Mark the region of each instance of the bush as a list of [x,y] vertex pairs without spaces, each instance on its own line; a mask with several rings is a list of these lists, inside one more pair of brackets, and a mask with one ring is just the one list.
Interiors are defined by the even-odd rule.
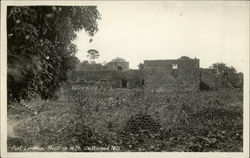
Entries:
[[[243,111],[242,102],[236,94],[240,92],[228,89],[222,89],[218,91],[208,91],[193,93],[149,94],[151,95],[138,97],[137,93],[132,90],[117,90],[106,92],[79,90],[72,91],[69,89],[64,91],[64,95],[56,102],[48,102],[48,109],[36,115],[23,120],[21,124],[16,129],[24,140],[32,145],[43,146],[49,146],[49,145],[70,147],[75,146],[80,146],[79,151],[90,151],[87,146],[108,147],[114,145],[119,146],[121,151],[242,151],[243,120],[242,115]],[[131,130],[132,126],[138,130]],[[231,100],[225,99],[229,97]]]
[[7,63],[8,67],[8,101],[10,102],[33,98],[37,95],[44,99],[52,99],[56,98],[55,93],[63,82],[67,81],[68,72],[74,69],[79,60],[74,56],[77,50],[76,46],[72,42],[76,37],[76,32],[83,29],[92,37],[98,30],[97,20],[100,19],[100,15],[96,7],[97,6],[7,6],[7,35],[8,59]]

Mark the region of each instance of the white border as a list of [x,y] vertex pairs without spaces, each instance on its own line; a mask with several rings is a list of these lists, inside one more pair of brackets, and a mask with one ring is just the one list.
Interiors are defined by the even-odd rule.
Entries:
[[[1,145],[1,155],[3,158],[8,157],[12,158],[13,157],[33,157],[84,157],[107,157],[105,158],[114,157],[120,158],[135,157],[141,158],[150,157],[170,157],[195,158],[200,157],[204,158],[219,157],[229,158],[230,157],[245,158],[249,157],[249,59],[249,54],[246,55],[245,61],[248,61],[245,65],[244,70],[244,109],[243,118],[244,122],[243,129],[243,135],[244,139],[243,144],[243,152],[194,152],[164,152],[166,153],[158,152],[114,152],[102,153],[98,152],[86,153],[64,152],[19,152],[13,153],[7,152],[7,89],[7,52],[6,17],[7,5],[18,5],[22,6],[27,5],[68,5],[68,6],[72,5],[76,6],[83,5],[90,5],[107,4],[111,5],[119,3],[145,3],[145,1],[84,1],[85,2],[77,1],[15,1],[1,1],[1,52],[0,56],[1,62],[1,90],[0,88],[1,96]],[[158,1],[154,2],[150,1],[146,1],[148,3],[160,3],[163,1]],[[181,3],[178,1],[172,1],[171,3]],[[245,3],[249,6],[249,1]],[[198,3],[203,3],[199,2],[195,1]]]

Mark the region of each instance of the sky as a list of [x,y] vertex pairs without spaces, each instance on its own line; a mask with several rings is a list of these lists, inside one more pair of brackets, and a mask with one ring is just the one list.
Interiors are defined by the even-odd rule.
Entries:
[[248,68],[249,60],[249,3],[243,1],[239,2],[227,1],[218,2],[184,1],[158,1],[154,2],[150,1],[122,1],[118,2],[110,1],[96,4],[102,19],[98,22],[99,30],[93,38],[93,42],[89,43],[89,37],[84,30],[77,33],[77,39],[73,42],[77,45],[78,51],[76,55],[81,61],[88,60],[87,55],[87,50],[92,49],[99,50],[100,56],[96,62],[108,62],[114,58],[121,57],[128,61],[131,69],[138,69],[138,65],[145,60],[168,59],[176,59],[182,56],[188,56],[192,58],[196,57],[200,59],[200,66],[205,68],[210,66],[214,63],[223,62],[230,66],[236,67],[237,71],[242,72]]

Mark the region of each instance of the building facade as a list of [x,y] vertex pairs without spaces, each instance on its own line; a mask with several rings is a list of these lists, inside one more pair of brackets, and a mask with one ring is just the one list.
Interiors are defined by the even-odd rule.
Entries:
[[129,63],[125,60],[119,57],[112,60],[107,64],[106,64],[104,69],[100,70],[83,71],[79,70],[72,73],[70,78],[78,83],[79,81],[88,83],[89,82],[93,83],[106,82],[113,88],[143,88],[145,92],[160,92],[187,91],[196,91],[200,89],[200,84],[207,84],[206,86],[213,88],[217,86],[216,74],[213,70],[207,69],[201,69],[199,65],[199,59],[192,59],[188,57],[182,57],[178,59],[172,60],[145,60],[144,63],[139,65],[139,69],[135,70],[129,69]]
[[129,61],[128,63],[125,59],[118,57],[114,59],[109,62],[106,66],[108,70],[113,70],[128,71],[129,69]]
[[143,68],[144,76],[144,81],[145,85],[144,88],[146,92],[169,92],[181,90],[182,91],[194,91],[199,89],[200,78],[199,63],[199,59],[184,58],[180,58],[176,60],[148,60],[144,61],[144,70]]

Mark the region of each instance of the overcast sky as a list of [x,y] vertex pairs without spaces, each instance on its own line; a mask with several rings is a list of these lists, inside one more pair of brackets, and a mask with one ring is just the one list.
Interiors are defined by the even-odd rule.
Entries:
[[89,37],[84,31],[78,32],[78,37],[75,42],[78,48],[77,57],[81,60],[87,60],[87,50],[92,49],[99,50],[100,56],[97,62],[109,61],[114,58],[121,57],[130,62],[130,68],[137,69],[139,64],[144,60],[165,59],[176,59],[182,56],[186,56],[199,58],[201,67],[209,67],[212,63],[221,62],[227,63],[229,66],[233,66],[239,71],[243,71],[248,67],[249,45],[249,2],[232,2],[228,1],[220,2],[204,2],[198,1],[194,2],[174,1],[166,1],[150,2],[146,1],[138,2],[125,1],[121,2],[103,2],[97,5],[102,18],[99,22],[99,31],[94,37],[93,42],[89,43]]

